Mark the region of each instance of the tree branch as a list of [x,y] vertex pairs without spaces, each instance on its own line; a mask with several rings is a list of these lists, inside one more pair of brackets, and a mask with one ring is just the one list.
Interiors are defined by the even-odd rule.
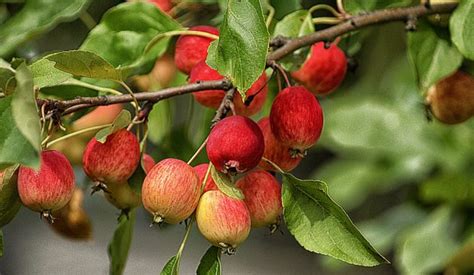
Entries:
[[[450,4],[428,5],[421,5],[404,8],[385,9],[365,14],[350,17],[344,22],[339,24],[311,34],[297,38],[291,39],[283,37],[277,37],[270,42],[270,46],[275,49],[267,56],[267,66],[272,66],[278,60],[303,47],[308,46],[320,41],[330,41],[341,35],[373,25],[397,21],[412,21],[416,18],[436,13],[448,13],[453,11],[457,5],[455,2]],[[134,98],[129,94],[115,95],[92,97],[79,97],[72,100],[56,100],[38,99],[37,101],[39,106],[46,104],[46,111],[59,111],[61,115],[69,114],[84,108],[88,108],[101,105],[107,105],[130,102]],[[137,101],[148,101],[148,107],[163,99],[188,93],[212,89],[224,90],[229,91],[233,91],[231,96],[236,90],[232,89],[232,84],[228,79],[217,81],[206,81],[165,89],[159,91],[139,93],[134,94]],[[215,117],[225,116],[229,109],[228,99],[226,95]]]

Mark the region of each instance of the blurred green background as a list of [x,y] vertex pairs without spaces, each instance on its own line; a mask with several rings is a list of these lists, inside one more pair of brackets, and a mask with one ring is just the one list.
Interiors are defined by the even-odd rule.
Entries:
[[[321,179],[328,183],[330,195],[347,211],[364,235],[393,264],[370,268],[354,267],[326,257],[314,255],[300,247],[283,227],[284,234],[269,236],[265,230],[255,230],[249,239],[233,257],[224,257],[224,274],[424,274],[440,272],[459,274],[474,272],[474,120],[453,127],[428,121],[425,114],[423,93],[418,87],[414,71],[406,52],[406,35],[402,23],[393,23],[368,29],[342,40],[340,46],[350,50],[350,54],[359,65],[355,72],[349,72],[342,86],[333,94],[320,100],[324,110],[325,122],[322,138],[294,172],[300,178]],[[0,260],[0,274],[21,274],[80,273],[103,274],[107,272],[106,244],[112,235],[117,211],[99,196],[86,197],[85,207],[92,219],[94,227],[94,241],[86,243],[70,242],[55,235],[30,211],[23,208],[13,222],[4,228],[5,242],[5,254]],[[158,103],[150,117],[150,142],[147,151],[157,160],[169,157],[188,159],[206,136],[213,112],[194,103],[190,94]],[[149,216],[140,209],[130,257],[126,273],[156,274],[177,248],[184,230],[184,226],[148,229]],[[89,30],[80,20],[60,24],[48,32],[37,36],[18,48],[13,55],[31,60],[52,51],[78,48]],[[191,274],[208,244],[194,231],[182,262],[182,274]],[[216,5],[197,5],[193,13],[185,17],[187,24],[204,23],[219,11]],[[300,7],[292,1],[272,0],[277,19],[295,9],[311,7],[317,1],[304,1]],[[122,1],[93,1],[87,10],[97,21],[108,8]],[[21,4],[0,4],[0,23],[21,8]],[[271,95],[264,110],[255,119],[268,115]],[[178,74],[173,84],[186,83],[185,76]],[[276,93],[277,84],[273,80],[270,84],[272,96]],[[206,160],[202,153],[198,163]],[[78,166],[77,175],[83,173]],[[211,22],[218,23],[219,16]]]

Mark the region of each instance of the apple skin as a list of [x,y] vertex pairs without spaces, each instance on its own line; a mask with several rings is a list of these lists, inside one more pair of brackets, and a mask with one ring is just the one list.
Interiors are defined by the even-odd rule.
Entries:
[[129,210],[135,208],[141,204],[141,198],[139,194],[135,193],[127,182],[123,182],[125,183],[121,183],[115,184],[117,183],[109,184],[107,186],[107,191],[109,192],[104,192],[104,195],[108,202],[115,206],[118,209],[125,210]]
[[[265,102],[268,92],[267,79],[265,71],[254,83],[247,92],[247,98],[251,97],[252,99],[248,106],[244,103],[240,94],[241,93],[236,92],[233,101],[236,113],[245,116],[250,116],[259,112],[262,108]],[[225,78],[215,70],[208,66],[205,61],[201,61],[192,69],[190,74],[189,83],[195,83],[200,81],[217,80],[221,80]],[[194,92],[193,95],[197,102],[206,107],[217,109],[220,105],[225,95],[225,90],[203,90],[205,91]]]
[[316,94],[321,95],[325,95],[334,91],[342,82],[345,76],[347,68],[347,60],[344,53],[336,44],[332,44],[327,50],[324,46],[324,42],[316,42],[311,48],[311,52],[307,60],[303,64],[299,70],[292,72],[292,77],[311,91]]
[[[194,169],[198,175],[200,184],[202,184],[204,180],[206,173],[208,169],[209,165],[208,163],[202,163],[204,164],[200,164],[194,167]],[[213,179],[212,178],[211,173],[209,173],[208,178],[204,187],[203,192],[206,192],[212,190],[218,190],[218,189]]]
[[135,171],[140,161],[140,150],[139,143],[135,135],[131,132],[123,129],[109,135],[103,144],[97,141],[94,136],[87,145],[83,155],[83,168],[85,172],[93,181],[107,184],[116,183],[123,183],[127,181]]
[[60,152],[51,150],[41,151],[40,160],[40,168],[37,172],[34,169],[22,166],[19,168],[18,181],[18,193],[23,204],[30,209],[37,212],[49,212],[57,210],[65,206],[71,199],[74,191],[75,183],[75,176],[71,165],[67,158]]
[[264,150],[264,139],[261,131],[257,124],[247,117],[235,115],[225,118],[217,123],[211,131],[208,140],[206,147],[207,154],[209,159],[216,168],[218,170],[224,173],[243,173],[256,167],[262,158]]
[[250,214],[252,227],[256,228],[261,227],[266,227],[276,225],[279,223],[279,219],[283,211],[281,199],[281,189],[280,185],[274,176],[263,170],[253,170],[237,181],[236,186],[241,189],[245,197],[244,201],[248,208]]
[[144,153],[142,159],[143,164],[143,168],[146,174],[152,169],[155,164],[155,162],[153,158],[148,154]]
[[458,71],[453,74],[441,80],[430,88],[428,91],[426,99],[426,103],[429,107],[431,112],[436,119],[445,124],[457,124],[465,121],[474,116],[474,77],[462,71]]
[[[176,43],[174,60],[176,65],[179,70],[186,74],[189,74],[192,68],[198,63],[205,60],[207,57],[208,52],[208,48],[213,39],[205,37],[193,35],[183,35],[178,38]],[[198,31],[210,33],[215,35],[219,35],[219,31],[217,28],[210,26],[194,26],[189,29],[193,31]]]
[[161,10],[166,13],[167,13],[172,9],[173,5],[171,0],[148,0],[149,2],[154,4],[155,5]]
[[199,202],[196,212],[196,223],[201,233],[212,245],[227,249],[228,248],[235,249],[240,244],[247,239],[251,228],[251,221],[249,212],[244,201],[232,198],[227,196],[219,190],[212,190],[203,194]]
[[78,240],[90,240],[92,237],[92,225],[89,217],[82,207],[84,194],[80,188],[75,188],[71,199],[67,205],[57,211],[53,212],[55,219],[54,223],[50,224],[53,230],[62,236],[69,239]]
[[[258,124],[263,133],[265,144],[265,148],[264,152],[263,157],[273,162],[285,172],[289,172],[298,166],[302,159],[302,157],[297,155],[292,156],[290,147],[278,141],[273,134],[271,130],[270,121],[269,117],[265,117],[260,120]],[[259,165],[262,169],[277,172],[279,171],[266,161],[262,160]]]
[[142,188],[142,201],[145,209],[154,215],[154,221],[158,223],[163,222],[171,224],[176,224],[183,221],[193,213],[199,201],[201,193],[201,188],[198,175],[192,167],[182,160],[169,158],[158,162],[149,172],[145,178]]
[[321,134],[323,126],[323,113],[320,105],[317,99],[305,87],[299,86],[288,87],[281,91],[275,98],[271,108],[270,117],[270,121],[271,129],[275,137],[281,142],[297,152],[302,153],[316,143]]

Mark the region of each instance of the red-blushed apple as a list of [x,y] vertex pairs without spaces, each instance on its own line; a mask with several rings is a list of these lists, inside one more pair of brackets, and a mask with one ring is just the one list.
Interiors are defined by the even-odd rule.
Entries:
[[[199,178],[200,183],[202,184],[204,180],[206,173],[208,169],[209,165],[208,163],[204,163],[196,166],[194,168]],[[211,173],[209,173],[207,180],[204,187],[203,192],[206,192],[212,190],[216,190],[218,189],[213,179],[212,178]]]
[[40,160],[40,168],[36,172],[34,169],[22,166],[19,168],[18,181],[18,193],[23,204],[30,209],[40,213],[52,223],[52,218],[51,213],[65,206],[70,200],[73,194],[75,185],[75,176],[71,165],[67,158],[60,152],[51,150],[41,151]]
[[77,120],[72,124],[73,130],[76,131],[83,129],[88,128],[95,126],[107,124],[112,123],[118,115],[122,110],[123,108],[122,104],[114,104],[112,105],[104,106],[100,106],[83,116]]
[[[208,48],[213,39],[201,36],[191,35],[183,35],[178,38],[176,43],[174,60],[176,65],[179,70],[186,74],[189,74],[192,68],[198,63],[205,60],[207,57],[208,52]],[[219,35],[219,31],[217,28],[210,26],[195,26],[190,28],[191,31],[198,31],[205,32],[216,35]]]
[[[278,141],[273,134],[271,130],[270,121],[269,117],[265,117],[260,120],[258,124],[263,134],[265,143],[265,148],[264,152],[263,157],[269,160],[274,163],[284,171],[288,172],[294,169],[302,161],[302,157],[298,155],[293,155],[290,147]],[[278,171],[274,166],[262,159],[259,165],[262,169],[278,172]]]
[[232,254],[241,243],[247,239],[251,228],[251,220],[249,212],[244,201],[226,196],[225,194],[218,190],[212,190],[203,194],[199,202],[196,212],[196,220],[198,228],[203,236],[213,245],[223,248],[227,253]]
[[[264,72],[254,83],[246,93],[248,103],[243,101],[240,94],[237,91],[233,101],[236,113],[240,115],[249,116],[256,114],[262,109],[266,99],[268,91],[266,74]],[[215,70],[208,66],[205,61],[201,61],[192,69],[190,74],[189,83],[195,83],[199,81],[220,80],[225,78]],[[204,106],[215,109],[217,109],[225,96],[225,90],[203,90],[205,91],[194,92],[193,95],[197,102]]]
[[153,158],[148,154],[144,153],[142,157],[143,165],[143,166],[145,173],[147,173],[152,169],[155,164],[155,162]]
[[326,50],[324,42],[316,42],[311,48],[311,52],[307,60],[303,64],[300,69],[291,74],[294,79],[316,94],[328,94],[335,90],[342,82],[345,76],[347,68],[347,60],[343,51],[335,44],[331,44]]
[[281,91],[275,98],[271,108],[270,117],[270,123],[271,129],[274,135],[278,140],[292,149],[294,154],[303,154],[307,149],[315,144],[319,138],[321,134],[323,126],[323,113],[320,105],[317,99],[305,88],[301,86],[295,86],[293,87],[288,87]]
[[135,135],[131,132],[125,129],[122,129],[114,133],[110,134],[107,138],[105,143],[100,143],[95,137],[90,140],[83,154],[83,168],[86,174],[95,182],[105,184],[113,183],[117,184],[126,182],[135,171],[140,161],[140,150],[139,143]]
[[51,226],[53,230],[62,236],[70,239],[79,240],[90,240],[92,236],[92,225],[90,220],[87,214],[83,208],[83,191],[79,188],[75,188],[71,199],[67,205],[57,211],[53,212],[55,218],[55,222]]
[[242,173],[252,169],[257,166],[263,156],[264,148],[264,139],[261,131],[257,124],[247,117],[235,115],[225,118],[217,123],[210,133],[206,147],[207,154],[209,159],[216,168],[218,170],[224,173]]
[[280,185],[274,176],[263,170],[253,170],[241,178],[236,182],[236,186],[241,189],[245,197],[244,201],[248,208],[250,214],[252,227],[258,228],[259,227],[266,227],[275,228],[279,223],[280,216],[282,213],[281,190]]
[[147,0],[151,3],[152,3],[158,7],[162,11],[167,13],[172,9],[173,5],[171,0]]
[[426,102],[433,116],[445,124],[457,124],[465,121],[474,116],[474,78],[470,75],[462,71],[458,71],[453,74],[443,79],[431,87],[428,91],[426,99]]
[[144,206],[154,217],[154,222],[157,223],[165,222],[171,224],[175,224],[183,221],[193,213],[198,203],[201,192],[201,187],[198,176],[194,169],[184,161],[177,159],[168,158],[157,163],[149,172],[145,178],[142,188],[142,201]]

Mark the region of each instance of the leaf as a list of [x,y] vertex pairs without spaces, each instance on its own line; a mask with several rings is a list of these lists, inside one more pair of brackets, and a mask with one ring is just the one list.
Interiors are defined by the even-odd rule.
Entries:
[[474,181],[470,176],[459,173],[453,174],[443,174],[429,179],[422,184],[420,190],[420,196],[422,200],[429,203],[438,202],[446,202],[455,205],[474,207]]
[[76,50],[70,50],[72,51],[67,51],[56,53],[43,57],[43,59],[49,60],[55,63],[54,67],[62,71],[76,76],[100,79],[106,79],[120,81],[122,80],[121,71],[116,69],[109,63],[101,57],[91,52]]
[[474,60],[474,16],[472,16],[474,13],[474,1],[470,0],[460,1],[459,5],[453,13],[452,13],[449,24],[451,33],[451,38],[453,42],[464,56],[469,59]]
[[148,136],[149,140],[155,144],[159,144],[170,132],[172,127],[172,112],[171,105],[172,101],[167,100],[163,101],[160,101],[156,104],[154,106],[148,117],[148,124],[149,134]]
[[77,17],[82,11],[86,9],[88,5],[91,1],[87,0],[70,0],[66,1],[46,0],[36,0],[32,1],[27,1],[21,10],[1,25],[0,30],[0,41],[2,41],[2,47],[0,47],[0,56],[7,56],[13,52],[23,43],[39,35],[52,29],[61,22],[71,21]]
[[131,115],[129,111],[127,110],[122,110],[119,114],[115,119],[111,126],[110,126],[99,131],[95,136],[96,139],[101,143],[105,143],[107,139],[108,135],[109,135],[115,132],[128,126],[131,122]]
[[[40,90],[41,95],[48,96],[52,96],[59,99],[68,100],[73,99],[79,96],[88,97],[94,97],[98,95],[97,91],[87,88],[75,85],[69,84],[65,84],[69,82],[65,82],[65,83],[57,85],[58,86],[45,87]],[[78,113],[73,113],[76,114]]]
[[222,75],[228,77],[239,91],[244,101],[246,92],[261,75],[265,68],[268,49],[269,35],[265,22],[259,0],[251,0],[245,1],[233,0],[229,0],[222,25],[220,27],[220,32],[219,39],[211,44],[208,50],[208,54],[207,63]]
[[124,3],[116,6],[108,10],[104,15],[101,21],[89,34],[80,49],[86,51],[92,52],[100,56],[115,67],[119,66],[123,71],[123,77],[140,72],[148,72],[152,68],[157,57],[163,54],[168,46],[169,38],[165,38],[159,41],[152,50],[144,55],[144,50],[148,43],[158,34],[183,28],[176,21],[162,12],[151,4],[147,3],[133,2],[135,3]]
[[463,58],[454,45],[452,45],[446,40],[440,37],[430,25],[420,20],[417,25],[417,31],[408,33],[408,51],[411,62],[414,67],[421,88],[425,90],[442,78],[448,76],[460,67]]
[[[273,37],[279,36],[294,38],[306,35],[314,32],[314,25],[312,21],[312,15],[306,10],[300,10],[292,13],[284,17],[281,21],[276,24]],[[281,62],[285,69],[292,71],[297,69],[305,60],[309,52],[309,47],[305,47],[294,52],[289,56],[284,58]]]
[[133,228],[136,218],[136,214],[134,209],[129,212],[129,218],[125,215],[120,215],[118,225],[114,233],[113,237],[108,246],[108,252],[110,263],[110,267],[109,274],[114,275],[119,275],[123,274],[128,256],[129,251],[131,244],[133,233]]
[[362,235],[357,229],[343,209],[332,200],[327,194],[327,187],[324,182],[315,180],[300,180],[290,174],[283,174],[283,186],[282,199],[284,211],[284,219],[290,232],[303,247],[309,251],[327,255],[351,264],[366,266],[373,266],[388,262],[385,258],[378,253]]
[[36,61],[32,64],[29,67],[33,75],[34,85],[39,88],[49,87],[58,85],[72,78],[72,75],[63,71],[62,71],[55,67],[56,62],[43,58]]
[[399,7],[409,6],[413,2],[410,0],[380,0],[376,1],[358,0],[345,0],[343,2],[345,10],[351,14],[356,14],[364,12],[367,12],[379,9]]
[[19,210],[21,206],[21,202],[18,194],[17,187],[17,174],[16,172],[19,166],[15,165],[8,168],[3,171],[3,176],[0,176],[0,228],[9,223],[15,216]]
[[411,274],[430,274],[441,270],[453,254],[459,247],[459,243],[454,239],[457,223],[451,215],[452,211],[448,208],[444,207],[440,207],[424,221],[406,233],[396,250],[396,262],[404,273]]
[[275,18],[279,20],[286,15],[294,11],[302,9],[301,5],[300,0],[288,0],[284,1],[278,0],[270,0],[270,4],[274,7],[275,11]]
[[222,272],[221,261],[220,257],[221,257],[221,249],[215,246],[211,246],[206,252],[203,257],[202,257],[199,265],[197,271],[197,275],[220,275]]
[[2,92],[7,95],[8,95],[12,94],[16,86],[15,73],[14,69],[8,64],[7,65],[9,66],[0,66],[0,92]]
[[0,257],[2,257],[4,253],[4,249],[3,238],[3,232],[0,228]]
[[178,275],[179,264],[180,260],[177,256],[173,256],[166,264],[163,268],[160,274],[163,275]]
[[40,161],[39,160],[39,153],[23,135],[17,127],[12,114],[12,96],[1,99],[0,100],[0,169],[2,169],[17,163],[23,164],[30,167],[39,168]]
[[17,84],[15,91],[12,97],[12,114],[17,127],[23,135],[37,152],[41,152],[41,126],[38,111],[39,113],[35,97],[35,92],[33,86],[33,80],[31,72],[24,63],[17,68],[15,77]]
[[228,175],[225,174],[219,171],[212,164],[211,173],[212,178],[218,188],[218,189],[226,195],[233,198],[242,200],[244,199],[244,195],[241,190],[234,185]]

